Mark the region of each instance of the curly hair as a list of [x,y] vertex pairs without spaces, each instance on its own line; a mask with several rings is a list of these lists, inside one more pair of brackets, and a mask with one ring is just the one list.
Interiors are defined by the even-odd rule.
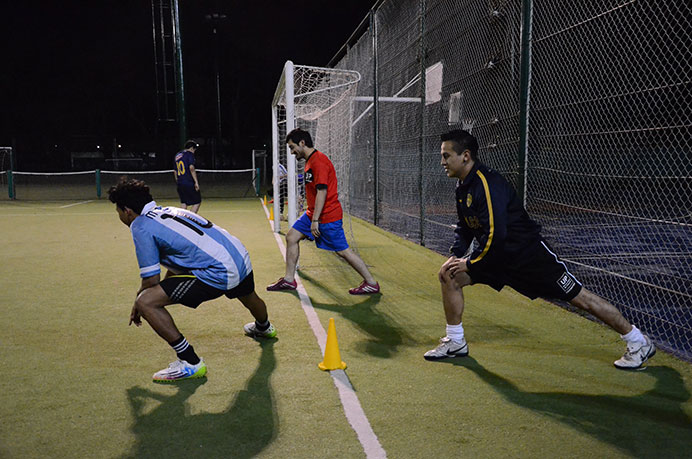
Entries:
[[143,181],[134,179],[129,179],[123,175],[117,185],[111,186],[108,192],[108,197],[110,201],[116,204],[118,208],[122,209],[129,208],[138,214],[141,214],[142,209],[145,205],[153,200],[151,195],[149,186]]

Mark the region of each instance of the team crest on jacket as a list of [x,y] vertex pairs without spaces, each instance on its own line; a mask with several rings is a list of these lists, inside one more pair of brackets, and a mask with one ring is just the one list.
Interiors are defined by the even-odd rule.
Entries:
[[469,207],[471,206],[472,202],[472,197],[471,193],[468,193],[466,199],[466,206]]

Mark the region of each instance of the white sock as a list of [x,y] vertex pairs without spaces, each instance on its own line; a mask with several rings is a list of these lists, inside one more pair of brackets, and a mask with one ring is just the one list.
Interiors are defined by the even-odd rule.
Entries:
[[630,332],[625,335],[621,335],[622,339],[629,343],[638,342],[644,342],[646,341],[643,335],[639,329],[635,326],[634,325],[632,329]]
[[457,325],[451,325],[447,324],[446,329],[447,337],[457,342],[461,342],[464,338],[464,330],[461,323]]

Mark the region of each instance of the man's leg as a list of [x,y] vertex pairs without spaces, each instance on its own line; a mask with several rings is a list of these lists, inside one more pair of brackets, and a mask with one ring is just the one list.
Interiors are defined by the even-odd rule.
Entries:
[[299,255],[299,242],[306,237],[304,234],[294,228],[291,228],[286,236],[286,267],[285,276],[267,287],[267,291],[272,291],[295,290],[297,286],[295,279],[295,273]]
[[638,369],[651,357],[656,353],[655,346],[647,336],[643,335],[639,329],[628,322],[615,306],[597,295],[583,288],[582,288],[578,295],[569,303],[590,313],[605,323],[620,334],[623,339],[627,342],[627,349],[622,358],[614,362],[615,367],[622,369]]
[[622,335],[626,335],[634,328],[615,307],[607,301],[584,288],[583,287],[579,293],[570,303],[575,306],[590,313],[608,325],[613,329]]
[[194,204],[190,206],[190,211],[194,213],[198,213],[198,211],[201,205],[201,203],[197,203],[199,204]]
[[466,286],[471,284],[470,276],[464,272],[459,272],[453,278],[448,270],[449,263],[456,258],[452,257],[442,265],[438,274],[438,278],[440,282],[444,310],[446,321],[446,336],[441,339],[438,347],[425,353],[423,357],[427,360],[437,360],[452,357],[462,357],[468,355],[468,346],[464,337],[464,332],[462,324],[462,317],[464,309],[464,299],[462,289]]
[[136,299],[135,305],[140,315],[147,321],[157,334],[169,343],[178,339],[181,335],[174,322],[171,316],[164,307],[173,303],[159,284],[141,292]]
[[167,341],[176,353],[178,359],[185,363],[175,362],[168,367],[154,374],[153,379],[157,381],[168,381],[192,378],[202,378],[206,373],[206,366],[194,350],[177,328],[172,317],[164,307],[173,303],[159,284],[141,292],[135,302],[135,306],[140,315],[147,321],[157,334]]
[[248,323],[244,327],[244,331],[248,336],[259,337],[272,338],[276,336],[276,330],[268,319],[268,314],[265,302],[254,291],[247,296],[237,297],[241,302],[251,313],[255,319],[255,322]]
[[265,302],[254,291],[250,294],[242,297],[238,297],[238,300],[249,310],[257,322],[263,323],[268,321],[268,314]]
[[446,268],[447,262],[441,268],[438,274],[438,278],[440,282],[442,295],[443,305],[446,321],[448,325],[461,325],[464,308],[464,300],[462,288],[471,284],[470,276],[464,272],[456,274],[453,279]]
[[286,269],[284,279],[292,284],[295,280],[295,273],[300,251],[299,246],[300,241],[307,237],[302,233],[293,228],[291,228],[286,236]]
[[377,283],[374,278],[369,271],[366,265],[360,257],[350,248],[340,251],[335,252],[347,261],[363,278],[368,284],[373,285]]

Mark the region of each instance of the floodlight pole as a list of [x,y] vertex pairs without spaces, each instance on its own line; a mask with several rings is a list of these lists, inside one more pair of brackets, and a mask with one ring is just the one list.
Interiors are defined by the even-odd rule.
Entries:
[[217,127],[216,125],[217,137],[216,146],[212,151],[212,167],[216,169],[217,155],[217,151],[221,149],[222,141],[222,119],[221,110],[220,87],[220,52],[221,46],[219,29],[223,21],[227,20],[227,15],[222,13],[213,13],[205,15],[205,19],[211,24],[214,44],[214,74],[216,97],[216,115]]

